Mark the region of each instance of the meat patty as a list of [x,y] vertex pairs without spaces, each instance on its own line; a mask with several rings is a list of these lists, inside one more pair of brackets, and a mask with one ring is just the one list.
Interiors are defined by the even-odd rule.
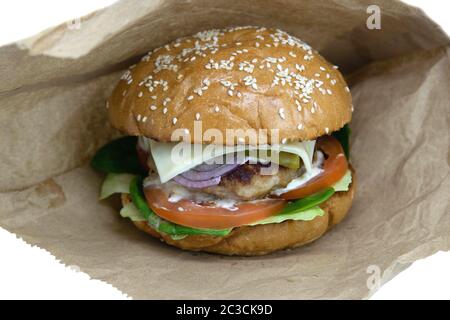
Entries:
[[[244,164],[239,167],[227,175],[223,176],[219,185],[202,189],[202,191],[223,198],[245,200],[252,200],[266,196],[272,189],[284,187],[293,179],[299,176],[301,172],[301,170],[287,168],[280,166],[276,170],[272,170],[271,174],[266,174],[269,169],[268,167],[260,164]],[[263,168],[267,169],[262,174],[261,171]]]

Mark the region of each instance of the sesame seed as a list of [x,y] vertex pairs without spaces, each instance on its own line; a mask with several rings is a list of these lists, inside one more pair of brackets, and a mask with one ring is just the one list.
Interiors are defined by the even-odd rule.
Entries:
[[315,114],[313,113],[315,113],[315,108],[313,107],[311,107],[311,113]]
[[193,99],[194,97],[195,96],[191,95],[187,97],[188,102],[189,101]]
[[163,114],[165,114],[169,111],[168,110],[167,108],[163,108]]
[[330,95],[332,95],[332,91],[329,89],[327,89],[326,92]]
[[200,120],[200,113],[196,113],[195,118],[197,121]]
[[327,70],[322,66],[320,66],[319,69],[323,71]]
[[126,91],[125,89],[122,93],[122,96],[125,96],[126,95]]
[[346,92],[350,92],[350,90],[348,86],[346,86],[345,89]]
[[284,120],[285,118],[286,120],[286,117],[284,113],[284,108],[280,108],[278,111],[280,118]]
[[177,123],[177,119],[175,116],[172,120],[172,124],[175,125]]
[[153,112],[155,110],[158,108],[154,105],[151,105],[150,108]]
[[197,88],[193,90],[194,92],[195,93],[200,96],[202,96],[203,93],[202,88]]
[[305,66],[303,65],[296,64],[295,66],[297,70],[302,71],[306,70],[305,69]]
[[325,133],[328,134],[329,133],[329,129],[327,126],[325,129]]
[[178,211],[184,211],[184,208],[182,207],[178,207]]
[[141,120],[141,116],[139,113],[136,118],[138,122],[139,121]]
[[338,69],[338,66],[335,65],[334,64],[333,69]]
[[233,92],[231,89],[227,91],[227,93],[229,96],[233,96]]
[[298,130],[301,130],[303,128],[303,124],[299,124],[297,127]]
[[145,115],[142,119],[142,122],[146,122],[147,118]]
[[138,95],[139,99],[140,98],[143,96],[143,92],[139,92]]
[[330,82],[333,86],[334,85],[336,84],[336,80],[335,79],[331,79]]
[[157,96],[154,95],[150,97],[153,99],[154,100],[158,99],[157,98]]
[[320,77],[320,74],[319,73],[315,73],[314,76],[316,77]]
[[289,53],[290,56],[296,58],[297,57],[295,53],[291,51]]
[[214,110],[216,113],[220,111],[220,110],[219,106],[215,106]]

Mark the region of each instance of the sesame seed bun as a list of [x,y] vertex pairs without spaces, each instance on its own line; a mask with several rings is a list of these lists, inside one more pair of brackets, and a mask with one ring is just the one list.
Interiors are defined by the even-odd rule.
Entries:
[[[343,220],[350,208],[353,200],[355,189],[355,175],[352,168],[352,182],[347,192],[337,192],[325,202],[319,206],[326,212],[323,216],[319,216],[309,221],[298,221],[288,220],[281,223],[240,227],[233,229],[231,233],[225,237],[220,237],[204,235],[198,235],[188,236],[180,240],[174,240],[169,236],[158,232],[143,221],[133,221],[137,228],[171,245],[185,250],[196,251],[202,251],[227,255],[253,256],[266,254],[283,249],[295,248],[311,242],[319,238],[334,226]],[[130,202],[131,200],[128,194],[122,194],[122,204],[124,205]]]
[[[251,27],[241,27],[221,30],[212,30],[201,32],[193,36],[179,39],[144,56],[140,62],[125,73],[114,90],[107,104],[110,119],[114,127],[130,135],[144,136],[161,141],[179,140],[170,137],[174,129],[183,129],[186,133],[193,133],[195,120],[202,120],[202,132],[208,129],[217,129],[226,137],[226,129],[254,130],[267,129],[264,139],[267,144],[273,141],[295,141],[310,140],[339,129],[351,120],[352,107],[351,96],[344,78],[338,70],[304,42],[280,30]],[[189,134],[188,140],[194,143],[205,143],[202,135]],[[270,129],[278,129],[277,137],[271,134]],[[237,140],[222,142],[233,145]]]

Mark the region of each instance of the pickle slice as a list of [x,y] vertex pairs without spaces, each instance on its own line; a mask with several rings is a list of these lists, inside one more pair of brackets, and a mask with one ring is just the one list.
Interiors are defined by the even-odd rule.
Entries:
[[247,156],[251,155],[252,157],[256,157],[261,160],[270,161],[278,164],[281,166],[286,167],[292,169],[299,169],[301,165],[301,158],[297,155],[292,153],[284,152],[277,152],[272,154],[271,150],[260,150],[257,152],[254,151],[250,152],[246,152]]

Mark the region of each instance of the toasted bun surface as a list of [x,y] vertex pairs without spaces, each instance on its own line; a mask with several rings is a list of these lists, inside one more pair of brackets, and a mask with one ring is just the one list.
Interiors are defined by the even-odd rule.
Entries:
[[[240,27],[223,30],[212,30],[201,32],[191,37],[181,38],[163,47],[154,50],[142,58],[141,62],[129,69],[122,77],[107,104],[111,121],[114,126],[128,134],[148,137],[161,141],[179,141],[181,137],[171,137],[174,129],[183,129],[191,143],[205,143],[203,135],[194,135],[194,120],[202,120],[202,134],[208,129],[217,129],[226,137],[226,129],[256,130],[268,129],[264,137],[267,143],[276,140],[300,141],[313,139],[339,129],[351,119],[352,108],[351,96],[341,73],[308,45],[280,30],[251,27]],[[279,129],[277,136],[271,134],[270,129]],[[237,143],[228,139],[224,144]]]
[[[251,256],[267,254],[279,250],[298,247],[313,241],[320,237],[329,229],[340,222],[345,217],[351,206],[353,200],[355,189],[355,175],[352,170],[352,182],[348,191],[344,192],[338,192],[320,206],[325,212],[324,216],[319,216],[310,221],[298,221],[288,220],[281,223],[240,227],[236,228],[226,237],[205,236],[201,235],[188,236],[180,240],[174,240],[169,236],[157,232],[146,223],[141,221],[135,221],[133,222],[139,229],[156,237],[169,244],[185,250],[198,251],[202,251],[227,255],[232,255]],[[122,202],[124,205],[130,201],[128,194],[122,194]]]

